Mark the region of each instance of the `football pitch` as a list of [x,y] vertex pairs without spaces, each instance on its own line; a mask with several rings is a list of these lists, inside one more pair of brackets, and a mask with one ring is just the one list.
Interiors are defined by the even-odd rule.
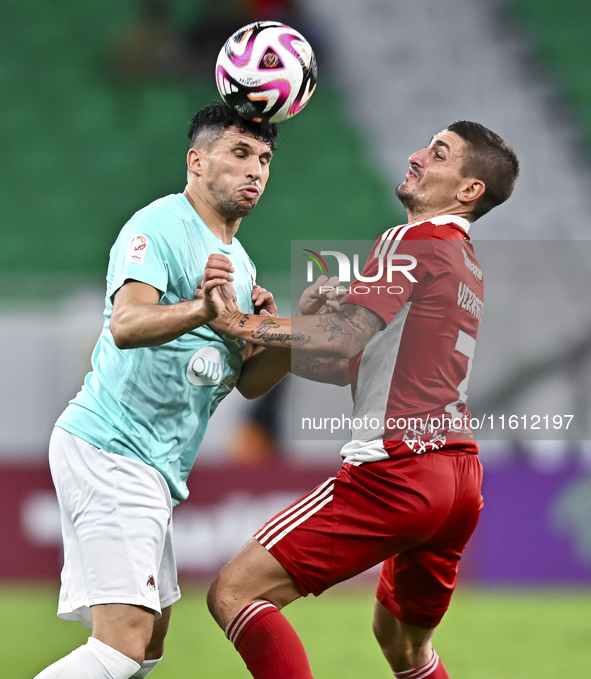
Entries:
[[[482,590],[463,587],[456,592],[449,611],[434,637],[434,645],[453,679],[542,679],[589,676],[591,661],[591,590],[525,589]],[[371,623],[373,594],[371,589],[340,586],[316,599],[312,597],[293,603],[285,611],[307,648],[315,679],[387,679],[393,677],[372,638]],[[84,642],[88,634],[81,624],[59,621],[55,616],[57,591],[53,586],[0,586],[0,637],[4,642],[2,676],[12,679],[30,679],[45,666]],[[182,600],[175,605],[164,660],[151,676],[164,679],[247,679],[251,676],[244,668],[238,655],[206,612],[204,589],[184,587]]]

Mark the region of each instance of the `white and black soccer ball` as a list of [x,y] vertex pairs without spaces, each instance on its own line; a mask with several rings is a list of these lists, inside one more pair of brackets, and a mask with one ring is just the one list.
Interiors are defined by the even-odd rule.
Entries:
[[216,83],[221,96],[241,117],[257,122],[266,121],[277,123],[287,120],[301,111],[308,102],[316,86],[317,70],[315,56],[309,43],[299,32],[284,24],[272,21],[260,21],[243,27],[237,31],[226,41],[219,54],[216,65]]

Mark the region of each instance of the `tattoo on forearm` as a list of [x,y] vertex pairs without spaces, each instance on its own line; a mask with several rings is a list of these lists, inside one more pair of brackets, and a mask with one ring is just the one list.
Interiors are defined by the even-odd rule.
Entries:
[[328,341],[349,346],[362,348],[371,336],[380,329],[381,321],[378,316],[371,311],[363,307],[355,305],[348,305],[336,314],[331,314],[321,317],[317,326],[330,334]]
[[310,341],[310,337],[301,333],[279,333],[272,331],[281,327],[271,318],[266,318],[259,323],[255,330],[250,333],[253,340],[264,340],[265,346],[284,346],[287,341],[293,349],[294,348],[302,346]]
[[302,357],[292,363],[292,372],[305,376],[321,376],[331,374],[337,369],[346,369],[349,361],[334,359],[323,360],[312,356],[307,357]]
[[315,375],[324,370],[327,365],[322,363],[315,357],[303,357],[298,360],[294,361],[292,365],[292,372],[299,374]]
[[[346,355],[352,355],[360,351],[374,334],[381,329],[383,322],[375,313],[363,307],[355,305],[346,305],[338,312],[319,317],[317,327],[320,331],[310,330],[315,321],[308,322],[305,317],[292,321],[298,329],[297,322],[301,320],[304,332],[281,332],[283,324],[277,319],[272,317],[259,317],[243,313],[236,322],[238,327],[246,331],[250,335],[242,338],[264,346],[297,349],[309,344],[308,353],[319,341],[323,352],[333,353],[342,354],[344,347]],[[252,330],[251,320],[257,319],[257,326]],[[327,339],[322,341],[323,332],[329,333]]]

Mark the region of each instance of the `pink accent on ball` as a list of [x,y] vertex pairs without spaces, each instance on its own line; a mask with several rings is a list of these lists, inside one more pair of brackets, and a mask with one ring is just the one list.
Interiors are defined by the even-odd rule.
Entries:
[[271,90],[278,90],[279,94],[277,100],[270,110],[264,114],[270,118],[281,109],[290,96],[291,88],[289,81],[282,79],[278,79],[266,83],[260,86],[252,88],[249,94],[249,98],[254,101],[259,100],[254,96],[251,97],[251,94],[267,92]]
[[303,69],[308,67],[303,61],[300,55],[293,46],[293,41],[302,41],[301,37],[297,35],[289,33],[282,33],[279,37],[280,44],[299,60],[299,61]]
[[250,61],[252,56],[254,45],[258,32],[252,30],[252,33],[248,39],[247,45],[242,55],[235,54],[229,50],[229,42],[226,50],[227,56],[232,64],[240,68],[246,66]]
[[296,97],[289,109],[289,115],[292,116],[296,114],[302,110],[306,106],[314,91],[316,87],[315,83],[314,86],[309,93],[305,101],[302,104],[302,100],[305,94],[303,93]]

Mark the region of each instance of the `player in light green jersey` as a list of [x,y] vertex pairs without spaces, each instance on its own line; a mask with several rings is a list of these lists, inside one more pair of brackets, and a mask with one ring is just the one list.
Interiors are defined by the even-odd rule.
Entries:
[[171,507],[188,496],[186,482],[210,418],[220,401],[235,387],[250,399],[267,391],[290,369],[289,352],[255,348],[213,330],[208,324],[222,309],[213,290],[231,280],[242,310],[276,316],[272,295],[256,285],[254,266],[235,236],[243,216],[250,214],[266,187],[277,131],[276,125],[244,122],[222,101],[199,111],[191,120],[187,186],[184,193],[161,198],[135,214],[125,225],[110,253],[103,329],[93,354],[92,372],[58,421],[50,445],[50,463],[61,509],[65,556],[58,616],[85,622],[93,631],[88,643],[39,673],[38,679],[123,679],[145,677],[161,659],[172,603],[180,597],[171,538]]

